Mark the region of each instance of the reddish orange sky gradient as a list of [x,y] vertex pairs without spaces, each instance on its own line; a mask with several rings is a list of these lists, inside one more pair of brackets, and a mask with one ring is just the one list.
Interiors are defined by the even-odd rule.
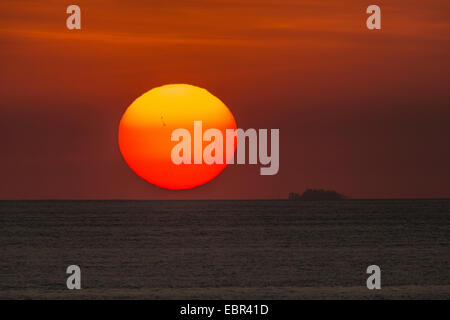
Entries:
[[[446,0],[375,1],[291,0],[104,1],[86,0],[75,1],[82,8],[82,31],[66,30],[66,7],[72,3],[56,0],[1,0],[0,5],[0,76],[1,116],[0,199],[102,199],[117,198],[150,199],[270,198],[285,198],[290,191],[300,192],[309,187],[331,188],[355,198],[450,197],[450,2]],[[185,191],[170,191],[157,188],[137,177],[126,165],[119,152],[117,141],[118,127],[122,114],[135,98],[154,87],[170,83],[189,83],[209,90],[230,108],[240,128],[280,128],[280,172],[274,176],[259,176],[259,166],[231,165],[211,182],[199,188]],[[369,31],[365,26],[365,10],[369,4],[378,4],[382,10],[382,31]]]

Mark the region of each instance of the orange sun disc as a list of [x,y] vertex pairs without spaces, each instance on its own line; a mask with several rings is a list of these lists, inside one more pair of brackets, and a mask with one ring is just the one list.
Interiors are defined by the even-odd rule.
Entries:
[[[194,156],[194,121],[202,121],[202,128],[203,132],[211,128],[220,130],[225,140],[226,134],[226,129],[236,129],[236,123],[232,114],[225,104],[206,90],[195,86],[184,84],[173,84],[154,88],[136,99],[128,108],[121,119],[119,127],[119,147],[123,157],[128,165],[137,175],[150,183],[163,188],[177,190],[193,188],[204,184],[213,179],[227,166],[226,161],[222,164],[207,164],[203,162],[199,164],[176,164],[172,162],[171,155],[172,149],[180,142],[171,140],[173,131],[180,128],[187,129],[190,133],[192,141],[191,146],[191,155]],[[210,142],[203,142],[203,150]],[[223,154],[226,154],[224,140],[223,145]]]

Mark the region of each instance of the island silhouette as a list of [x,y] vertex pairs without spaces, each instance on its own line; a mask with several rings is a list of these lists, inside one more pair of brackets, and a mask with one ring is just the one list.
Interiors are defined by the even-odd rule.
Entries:
[[293,192],[289,193],[288,199],[291,200],[300,200],[307,201],[320,200],[324,201],[335,200],[342,200],[347,198],[347,197],[333,190],[317,189],[307,189],[301,194]]

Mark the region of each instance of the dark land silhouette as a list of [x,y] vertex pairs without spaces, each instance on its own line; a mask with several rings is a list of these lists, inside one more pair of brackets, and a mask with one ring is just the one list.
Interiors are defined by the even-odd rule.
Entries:
[[314,200],[318,201],[337,200],[342,200],[347,198],[347,197],[333,190],[315,189],[306,189],[302,194],[291,192],[288,197],[289,200],[301,200],[310,201]]

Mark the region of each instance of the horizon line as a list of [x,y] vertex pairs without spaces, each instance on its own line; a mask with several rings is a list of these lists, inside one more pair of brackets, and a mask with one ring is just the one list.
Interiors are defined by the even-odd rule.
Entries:
[[204,199],[149,199],[117,198],[101,198],[97,199],[85,198],[51,198],[35,199],[31,198],[27,199],[0,199],[0,201],[279,201],[302,202],[310,202],[331,201],[335,202],[348,201],[357,201],[364,200],[368,201],[373,200],[450,200],[450,197],[442,197],[438,198],[426,197],[420,197],[412,198],[404,197],[400,198],[399,197],[395,198],[349,198],[338,200],[306,200],[298,199],[294,200],[286,198],[244,198],[240,199],[232,198],[226,198],[222,199],[218,198]]

